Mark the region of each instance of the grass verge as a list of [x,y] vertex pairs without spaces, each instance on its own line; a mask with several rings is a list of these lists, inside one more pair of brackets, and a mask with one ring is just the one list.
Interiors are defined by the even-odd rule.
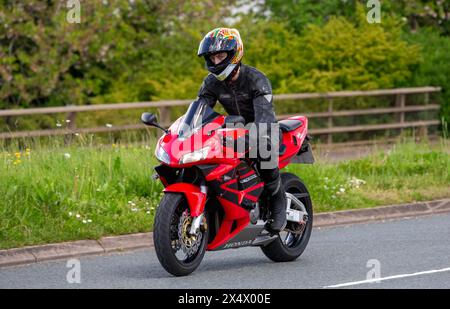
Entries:
[[[151,231],[156,207],[162,195],[160,182],[151,180],[153,168],[157,163],[153,155],[153,147],[138,145],[112,145],[95,146],[61,146],[52,148],[35,146],[28,148],[22,146],[20,151],[14,146],[0,148],[0,249],[81,239],[97,239],[102,236]],[[292,165],[287,167],[286,171],[295,173],[305,181],[311,193],[316,212],[372,207],[383,205],[450,197],[450,146],[444,141],[437,145],[421,144],[397,144],[389,153],[378,152],[363,159],[333,163],[317,163],[313,165]]]

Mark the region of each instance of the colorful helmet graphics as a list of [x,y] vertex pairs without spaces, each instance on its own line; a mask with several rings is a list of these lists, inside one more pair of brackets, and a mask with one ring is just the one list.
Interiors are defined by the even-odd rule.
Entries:
[[[239,64],[244,54],[243,45],[238,29],[224,28],[216,28],[205,35],[199,46],[198,52],[198,56],[204,56],[206,63],[206,67],[218,80],[223,81],[228,77]],[[228,55],[227,58],[218,64],[217,65],[212,62],[209,55],[225,51]]]

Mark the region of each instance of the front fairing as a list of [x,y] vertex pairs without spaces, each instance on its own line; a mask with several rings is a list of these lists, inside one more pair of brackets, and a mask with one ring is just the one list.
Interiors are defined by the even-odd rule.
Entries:
[[[246,129],[242,128],[233,129],[221,128],[225,122],[225,116],[218,114],[210,107],[204,103],[196,101],[191,104],[186,113],[171,125],[167,133],[159,139],[155,152],[158,159],[164,164],[174,167],[187,167],[200,164],[210,164],[215,163],[232,164],[238,159],[243,157],[245,153],[235,153],[233,149],[223,146],[224,140],[230,139],[236,139],[245,135]],[[185,155],[191,158],[194,158],[192,162],[187,162]],[[163,153],[164,160],[161,159]]]

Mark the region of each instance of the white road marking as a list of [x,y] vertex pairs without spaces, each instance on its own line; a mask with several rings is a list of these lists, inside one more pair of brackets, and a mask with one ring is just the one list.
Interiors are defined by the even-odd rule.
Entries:
[[398,275],[381,278],[378,278],[360,281],[351,282],[340,284],[328,286],[323,287],[325,288],[335,288],[344,287],[363,284],[370,283],[378,282],[395,279],[410,277],[424,275],[437,273],[450,271],[450,268],[443,268],[445,269],[432,270],[407,274]]

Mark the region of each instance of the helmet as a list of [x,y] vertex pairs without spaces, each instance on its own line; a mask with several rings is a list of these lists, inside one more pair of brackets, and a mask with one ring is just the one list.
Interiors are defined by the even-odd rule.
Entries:
[[[206,63],[206,67],[218,80],[222,81],[228,78],[233,71],[237,69],[244,54],[242,41],[238,30],[229,28],[216,28],[205,35],[199,46],[198,52],[198,56],[204,56]],[[209,55],[225,51],[228,54],[226,59],[216,65],[211,60]]]

